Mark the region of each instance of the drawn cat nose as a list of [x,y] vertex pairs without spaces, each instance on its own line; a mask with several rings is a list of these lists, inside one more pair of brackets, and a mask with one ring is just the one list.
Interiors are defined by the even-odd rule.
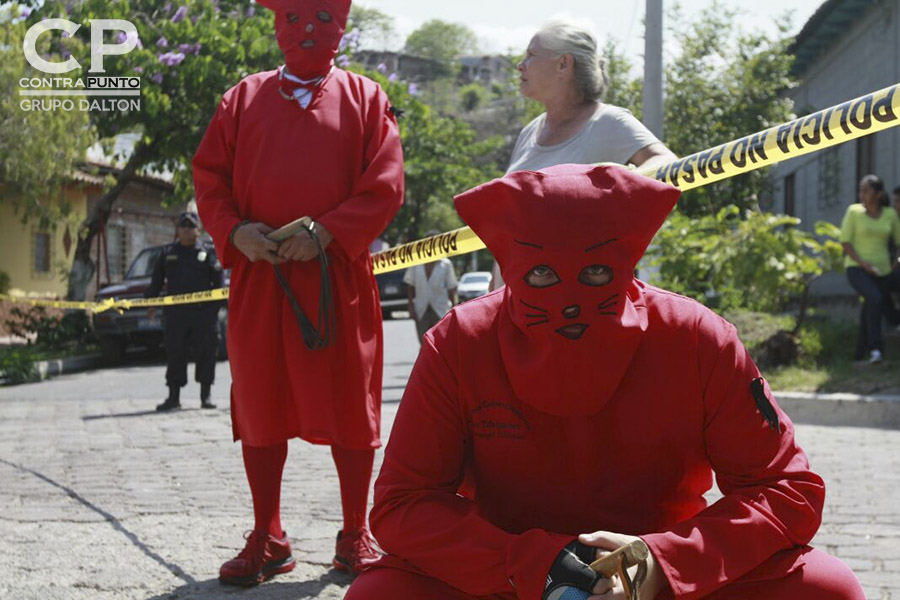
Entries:
[[580,307],[577,305],[571,305],[566,307],[562,311],[562,315],[567,319],[574,319],[578,317],[580,313]]

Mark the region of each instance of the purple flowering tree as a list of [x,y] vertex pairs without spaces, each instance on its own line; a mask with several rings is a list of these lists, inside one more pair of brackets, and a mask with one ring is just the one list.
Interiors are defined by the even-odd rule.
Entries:
[[[122,18],[133,22],[138,32],[138,47],[124,55],[105,57],[106,76],[140,76],[141,84],[140,111],[90,111],[92,129],[101,140],[111,141],[116,134],[140,132],[140,140],[128,155],[116,157],[124,165],[80,228],[73,266],[69,276],[68,297],[82,300],[95,268],[90,257],[90,248],[100,222],[109,216],[121,192],[130,180],[147,168],[174,173],[175,192],[166,202],[179,205],[193,198],[190,161],[223,93],[248,74],[277,67],[283,60],[274,38],[273,15],[269,10],[249,11],[246,0],[192,0],[163,3],[158,0],[131,0],[127,3],[113,3],[106,0],[86,0],[68,3],[58,0],[47,0],[24,19],[27,27],[44,18],[62,16],[86,25],[92,19]],[[66,74],[71,77],[85,77],[90,64],[89,27],[83,27],[58,50],[71,52],[84,69]],[[126,39],[125,33],[109,32],[108,44]]]

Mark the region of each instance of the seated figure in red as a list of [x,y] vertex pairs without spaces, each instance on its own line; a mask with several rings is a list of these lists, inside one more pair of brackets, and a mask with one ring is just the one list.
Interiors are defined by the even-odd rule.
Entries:
[[[863,600],[863,591],[851,570],[837,559],[807,545],[820,525],[825,489],[794,437],[794,429],[730,324],[697,302],[635,280],[634,267],[679,197],[676,189],[618,167],[562,165],[539,172],[515,172],[457,196],[456,209],[499,261],[506,287],[455,308],[427,334],[401,403],[376,486],[370,525],[388,555],[354,582],[345,600],[417,599],[442,600],[476,599],[626,598],[620,577],[596,577],[587,564],[599,555],[640,537],[651,550],[640,599]],[[709,506],[704,498],[714,478],[724,496]]]

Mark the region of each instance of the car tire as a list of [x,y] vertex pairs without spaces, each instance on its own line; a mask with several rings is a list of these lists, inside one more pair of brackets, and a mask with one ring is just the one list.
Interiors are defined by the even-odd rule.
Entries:
[[125,359],[126,342],[123,338],[115,337],[100,337],[99,342],[102,362],[108,366],[114,366],[122,364]]

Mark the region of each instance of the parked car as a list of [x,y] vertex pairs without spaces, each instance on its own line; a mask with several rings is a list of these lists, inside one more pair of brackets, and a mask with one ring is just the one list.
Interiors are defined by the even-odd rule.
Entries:
[[[93,325],[105,363],[116,364],[122,362],[129,347],[139,346],[154,350],[160,348],[163,342],[164,311],[160,308],[154,311],[152,317],[147,308],[139,307],[120,312],[113,310],[93,314]],[[153,270],[164,246],[153,246],[143,250],[135,257],[122,282],[105,286],[98,291],[96,298],[100,301],[110,298],[121,299],[142,298],[151,281]],[[219,343],[217,352],[219,359],[227,358],[226,338],[227,328],[227,302],[221,302],[218,315],[218,325]],[[226,269],[224,279],[226,287],[230,281],[230,272]]]
[[393,311],[403,311],[407,310],[408,304],[408,286],[403,280],[405,270],[402,269],[378,274],[375,276],[378,287],[383,320],[391,319]]
[[492,276],[491,272],[485,271],[475,271],[462,274],[458,282],[457,292],[460,302],[470,300],[485,295],[488,291]]

